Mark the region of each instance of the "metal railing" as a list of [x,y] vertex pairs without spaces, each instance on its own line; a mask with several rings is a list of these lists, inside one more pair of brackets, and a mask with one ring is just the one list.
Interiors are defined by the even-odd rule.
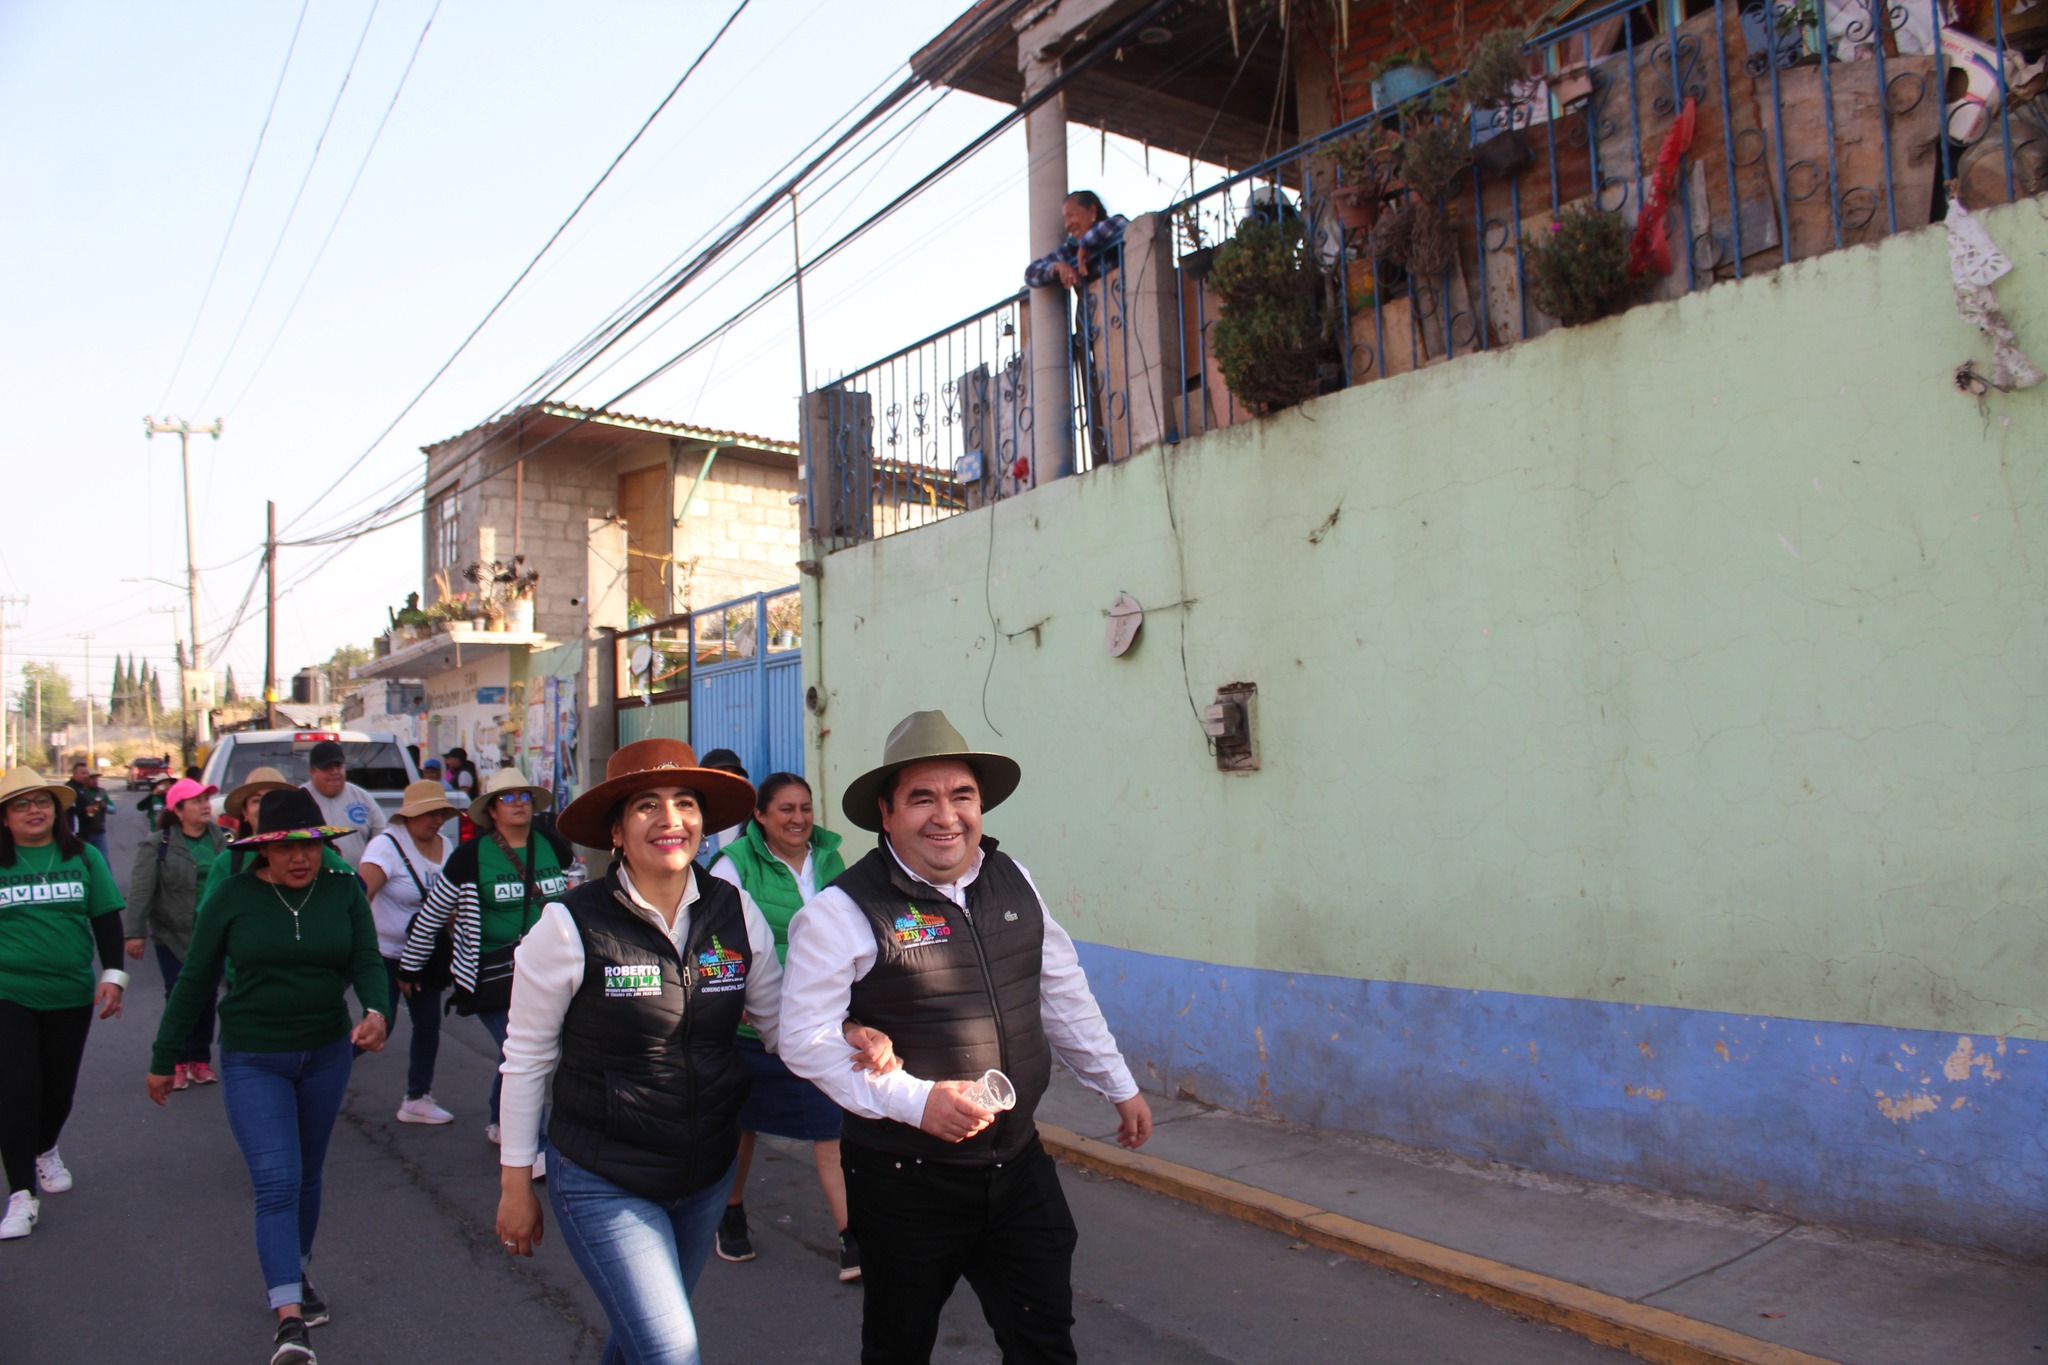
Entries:
[[[2003,5],[1994,4],[1990,41],[1945,28],[1938,0],[1615,0],[1528,41],[1525,77],[1498,107],[1455,112],[1456,75],[1438,81],[1389,109],[1376,109],[1138,221],[1152,226],[1172,302],[1150,333],[1126,304],[1125,248],[1071,303],[1075,470],[1124,458],[1140,444],[1214,431],[1257,414],[1226,382],[1214,342],[1223,307],[1210,278],[1217,255],[1252,221],[1296,230],[1316,344],[1301,362],[1302,396],[1357,385],[1539,336],[1562,324],[1537,304],[1547,293],[1536,250],[1575,209],[1614,216],[1631,239],[1633,279],[1616,308],[1665,299],[1942,220],[1952,193],[1974,208],[2048,191],[2048,75],[2008,43]],[[854,373],[822,396],[837,404],[826,458],[838,510],[828,534],[867,540],[1013,493],[1029,483],[1031,441],[1021,294]],[[1347,183],[1339,164],[1369,137],[1398,147],[1430,124],[1454,129],[1465,161],[1426,202],[1398,174],[1374,184]],[[1381,225],[1395,214],[1430,223],[1428,252]],[[1135,423],[1141,395],[1152,422]]]

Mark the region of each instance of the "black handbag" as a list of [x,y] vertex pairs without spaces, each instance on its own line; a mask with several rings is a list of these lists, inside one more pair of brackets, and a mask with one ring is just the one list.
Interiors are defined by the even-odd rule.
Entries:
[[[466,992],[458,983],[454,990],[452,1007],[459,1014],[503,1013],[509,1010],[515,966],[514,962],[515,944],[482,953],[478,965],[475,990]],[[539,891],[533,879],[536,835],[530,837],[526,847],[522,915],[530,908]],[[516,862],[509,844],[499,832],[492,830],[491,836],[510,860]]]

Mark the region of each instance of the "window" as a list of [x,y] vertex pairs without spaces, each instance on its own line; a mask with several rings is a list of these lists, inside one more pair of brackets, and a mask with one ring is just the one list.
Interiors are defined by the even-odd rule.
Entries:
[[453,490],[430,503],[428,518],[431,536],[430,572],[457,569],[460,552],[460,521],[457,495]]

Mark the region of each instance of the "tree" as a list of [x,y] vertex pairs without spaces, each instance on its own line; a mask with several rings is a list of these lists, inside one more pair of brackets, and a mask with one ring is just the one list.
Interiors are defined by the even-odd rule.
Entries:
[[117,654],[114,661],[113,674],[109,697],[109,711],[111,719],[117,724],[125,723],[130,719],[129,712],[131,697],[129,663]]
[[153,665],[145,665],[147,676],[146,693],[151,707],[158,716],[163,714],[163,705],[159,674]]
[[225,704],[235,704],[242,700],[237,687],[232,665],[228,665],[225,671],[224,691],[222,699]]
[[23,664],[21,695],[30,715],[35,715],[40,686],[41,738],[46,738],[48,732],[68,726],[73,719],[74,705],[70,681],[55,665],[31,661]]
[[337,649],[326,663],[320,666],[329,681],[329,696],[340,697],[353,683],[350,673],[353,667],[369,662],[372,656],[367,648],[355,645],[345,645]]

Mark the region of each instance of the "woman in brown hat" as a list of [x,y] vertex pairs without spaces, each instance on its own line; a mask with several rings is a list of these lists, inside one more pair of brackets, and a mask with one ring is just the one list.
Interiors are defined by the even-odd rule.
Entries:
[[[83,841],[64,817],[75,797],[73,789],[22,766],[0,777],[0,1158],[10,1192],[0,1224],[0,1240],[26,1237],[40,1217],[38,1194],[71,1190],[72,1178],[57,1150],[57,1138],[68,1117],[94,1006],[102,1019],[120,1014],[128,976],[121,968],[121,897],[99,851]],[[96,950],[102,969],[95,978],[92,964]]]
[[[544,905],[568,889],[564,870],[573,859],[573,850],[534,821],[535,804],[547,795],[513,767],[493,772],[468,812],[479,833],[456,847],[446,862],[440,884],[431,887],[408,932],[401,957],[400,990],[418,989],[444,928],[452,936],[454,1007],[458,1013],[476,1016],[490,1034],[501,1062],[513,981],[513,950],[539,920]],[[502,1080],[495,1070],[488,1097],[487,1138],[498,1142]]]
[[[441,831],[455,811],[440,781],[424,778],[405,787],[403,801],[384,831],[368,841],[358,870],[370,902],[388,985],[396,1005],[400,966],[408,930],[430,891],[439,883],[452,849]],[[395,1115],[399,1122],[439,1125],[451,1122],[454,1116],[434,1101],[431,1091],[438,1054],[442,993],[448,982],[429,971],[406,996],[406,1011],[412,1027],[405,1096]]]
[[[574,801],[559,817],[563,833],[581,844],[615,850],[608,873],[548,904],[540,924],[520,946],[506,1054],[498,1232],[509,1253],[531,1255],[544,1227],[529,1168],[539,1151],[542,1101],[552,1075],[550,1201],[571,1253],[605,1309],[612,1330],[604,1359],[682,1365],[700,1359],[689,1297],[705,1264],[732,1179],[750,1070],[733,1044],[743,1015],[772,1049],[778,1033],[780,969],[773,932],[744,889],[698,874],[693,863],[705,831],[739,823],[753,811],[753,788],[740,777],[700,766],[687,743],[657,738],[627,745],[612,755],[604,781]],[[868,1040],[868,1065],[892,1066],[885,1040]]]

